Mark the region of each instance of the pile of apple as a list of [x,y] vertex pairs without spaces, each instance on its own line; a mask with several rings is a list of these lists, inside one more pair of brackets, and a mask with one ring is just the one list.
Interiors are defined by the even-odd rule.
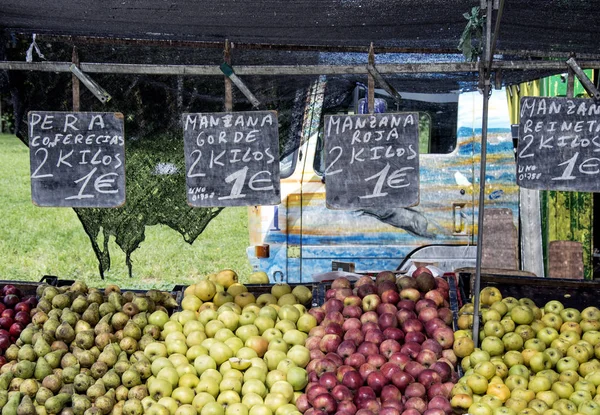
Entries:
[[5,284],[0,291],[0,368],[7,362],[4,356],[5,350],[18,339],[22,331],[30,322],[30,310],[37,305],[37,300],[35,296],[23,296],[21,291],[13,285]]
[[453,344],[452,315],[448,302],[448,285],[446,280],[433,277],[429,270],[423,266],[411,276],[396,277],[392,272],[381,272],[374,278],[363,276],[353,285],[345,278],[336,279],[326,293],[326,301],[322,306],[309,310],[321,324],[311,330],[305,344],[310,351],[311,361],[307,368],[310,383],[306,386],[306,393],[297,398],[296,405],[306,415],[320,414],[399,415],[442,415],[451,413],[449,397],[457,375],[454,369],[457,359],[452,349]]
[[141,350],[161,337],[160,325],[169,319],[168,312],[178,306],[174,298],[168,293],[152,290],[143,295],[131,292],[123,292],[116,286],[110,285],[104,290],[89,288],[82,282],[76,282],[68,287],[41,286],[38,291],[39,301],[31,311],[31,322],[21,332],[17,341],[3,352],[7,362],[0,369],[0,405],[3,414],[63,414],[84,415],[119,413],[135,414],[139,412],[127,410],[126,401],[149,395],[143,382],[152,375],[151,363]]
[[268,293],[254,295],[243,285],[237,282],[237,274],[231,270],[223,270],[204,279],[186,289],[182,303],[182,311],[175,313],[161,327],[161,341],[152,342],[145,347],[144,353],[150,361],[152,374],[147,381],[149,395],[135,403],[147,413],[154,414],[199,415],[300,415],[295,403],[308,382],[306,367],[310,359],[310,352],[304,345],[310,330],[318,324],[316,318],[307,312],[304,304],[309,304],[313,294],[307,287],[297,286],[293,289],[287,284],[274,284]]
[[485,287],[480,294],[482,328],[480,333],[481,345],[477,349],[473,343],[469,329],[472,324],[473,304],[467,304],[460,310],[459,329],[455,334],[454,350],[458,357],[463,357],[461,364],[466,373],[459,381],[452,391],[451,405],[455,410],[475,415],[516,414],[547,415],[600,414],[600,310],[595,307],[588,307],[582,310],[566,307],[559,301],[553,299],[540,308],[529,298],[503,297],[497,287]]

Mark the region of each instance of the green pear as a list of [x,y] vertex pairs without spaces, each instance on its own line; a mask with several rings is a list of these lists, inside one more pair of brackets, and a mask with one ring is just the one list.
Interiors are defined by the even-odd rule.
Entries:
[[66,350],[60,349],[49,353],[45,356],[44,357],[45,359],[48,363],[53,369],[60,367],[62,357],[66,354]]
[[63,383],[70,384],[74,383],[74,380],[76,376],[80,373],[80,365],[78,364],[73,366],[69,366],[63,369]]
[[54,396],[53,392],[49,389],[43,386],[41,386],[36,394],[35,398],[35,402],[39,405],[44,405],[46,400],[53,396]]
[[81,373],[75,377],[75,378],[73,383],[75,388],[76,393],[85,394],[90,387],[94,384],[94,380],[91,376]]
[[103,362],[107,364],[107,366],[112,367],[116,364],[119,356],[118,355],[114,347],[110,344],[103,349],[97,360],[101,362]]
[[88,305],[87,297],[83,295],[81,295],[76,298],[73,301],[70,308],[75,312],[80,314],[84,312],[87,309]]
[[56,330],[55,334],[55,338],[58,340],[63,341],[68,344],[70,344],[75,338],[75,332],[73,328],[68,323],[64,322],[60,324],[60,325]]
[[42,381],[45,377],[51,375],[52,373],[52,368],[49,364],[44,357],[40,357],[37,362],[36,365],[34,373],[34,378],[38,380],[38,381]]
[[44,356],[52,351],[50,346],[43,337],[44,336],[40,336],[35,343],[34,348],[35,353],[37,354],[38,358]]
[[116,402],[115,395],[115,389],[111,389],[104,394],[104,395],[97,398],[94,404],[105,414],[110,414]]
[[52,299],[52,305],[54,308],[61,309],[61,310],[67,308],[71,303],[71,299],[69,295],[68,294],[60,293],[62,294],[55,295]]
[[32,378],[34,375],[36,364],[30,361],[24,360],[17,363],[15,367],[13,367],[13,373],[17,378],[26,379]]
[[91,408],[92,405],[90,401],[87,396],[78,394],[74,394],[72,398],[72,408],[75,415],[83,415],[87,409]]
[[99,321],[94,328],[95,335],[99,335],[103,333],[113,333],[114,331],[112,325],[111,326],[112,317],[115,313],[109,313],[104,316]]
[[13,394],[9,396],[7,403],[3,406],[2,410],[1,415],[17,415],[17,410],[21,399],[21,395],[20,392],[13,392]]
[[104,395],[106,393],[106,389],[102,381],[99,381],[94,384],[87,389],[86,393],[87,397],[93,402],[99,397]]
[[4,390],[0,390],[0,408],[4,407],[8,401],[8,391]]
[[[29,326],[22,330],[20,334],[19,339],[25,344],[32,344],[33,342],[33,337],[36,332],[37,332],[36,328]],[[37,312],[36,315],[38,314]]]
[[46,410],[48,414],[56,414],[60,413],[65,406],[71,402],[72,396],[68,394],[59,394],[52,397],[47,400],[44,405]]
[[30,397],[26,395],[25,395],[21,401],[17,409],[17,415],[36,415],[36,411],[33,403]]
[[121,386],[121,381],[120,377],[114,369],[110,369],[103,377],[102,375],[102,380],[105,386],[109,388],[117,388],[120,384]]
[[94,326],[100,321],[100,317],[99,306],[97,303],[91,303],[83,313],[82,318],[82,320],[87,322],[88,323],[92,326]]
[[28,361],[33,362],[37,360],[37,356],[32,346],[28,344],[26,344],[21,347],[18,352],[18,360],[21,361],[27,360]]
[[13,378],[13,373],[9,371],[4,373],[0,375],[0,391],[8,391],[8,389]]

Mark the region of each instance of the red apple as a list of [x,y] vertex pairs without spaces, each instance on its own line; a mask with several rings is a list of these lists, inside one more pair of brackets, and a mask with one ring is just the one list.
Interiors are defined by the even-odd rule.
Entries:
[[413,382],[407,386],[404,392],[404,395],[408,398],[417,397],[421,398],[426,396],[426,390],[425,386],[417,382]]
[[433,332],[439,328],[448,327],[440,318],[434,318],[425,323],[425,331],[429,334],[427,335],[432,336]]
[[388,380],[392,380],[394,376],[400,374],[401,370],[400,367],[395,364],[390,362],[386,362],[381,366],[380,370]]
[[446,326],[447,327],[441,327],[435,330],[432,337],[445,349],[449,349],[453,346],[454,338],[454,334],[452,329]]
[[411,361],[406,364],[404,370],[416,379],[425,368],[424,366],[419,363],[415,361]]
[[422,344],[427,338],[424,333],[423,333],[419,331],[412,331],[414,332],[410,332],[406,333],[405,338],[405,342],[412,342],[420,344]]
[[385,339],[380,345],[380,353],[388,359],[389,359],[392,354],[393,356],[393,354],[401,351],[401,346],[399,342],[395,340],[391,339]]
[[382,331],[378,329],[374,329],[372,330],[368,330],[365,334],[365,342],[369,342],[374,343],[377,345],[381,344],[385,339]]
[[322,323],[325,326],[330,323],[336,323],[340,325],[344,323],[345,319],[341,312],[337,311],[333,311],[326,314],[325,318]]
[[427,389],[436,383],[441,383],[441,378],[439,374],[433,370],[432,369],[428,369],[426,368],[419,374],[418,378],[418,382],[425,386],[426,390]]
[[15,322],[20,324],[24,327],[25,327],[29,324],[31,320],[30,317],[29,312],[25,311],[18,311],[15,315],[14,320]]
[[381,299],[383,303],[387,303],[395,305],[396,304],[400,301],[400,296],[398,292],[394,290],[390,289],[386,291],[384,291],[381,295]]
[[433,301],[437,307],[439,307],[443,306],[445,298],[443,294],[440,290],[436,289],[428,292],[424,295],[425,299],[427,299]]
[[436,304],[433,300],[424,298],[416,302],[415,309],[416,312],[419,313],[425,308],[432,308],[437,309],[437,305]]
[[451,326],[452,326],[453,322],[453,315],[452,311],[448,308],[446,307],[442,307],[437,310],[438,316],[446,325]]
[[304,394],[302,394],[296,398],[296,403],[295,401],[296,406],[300,412],[305,413],[311,406],[308,400],[308,399],[307,395],[303,393]]
[[361,306],[348,305],[344,307],[342,311],[342,315],[347,318],[360,318],[360,317],[363,313]]
[[411,358],[408,354],[400,352],[398,352],[393,354],[388,358],[388,362],[393,363],[397,365],[403,370],[406,364],[409,360],[410,362]]
[[359,345],[357,349],[357,353],[363,354],[366,357],[370,355],[377,354],[379,354],[379,346],[374,343],[369,342],[365,341]]
[[374,311],[366,311],[360,318],[360,320],[363,325],[368,322],[378,323],[378,318],[379,318],[378,314]]
[[384,313],[379,316],[378,323],[381,329],[384,330],[387,328],[394,328],[398,327],[398,321],[396,316],[392,313]]
[[360,298],[364,300],[365,297],[369,295],[375,294],[376,296],[377,292],[377,289],[375,285],[375,284],[370,283],[372,284],[366,284],[356,287],[356,293]]
[[384,386],[386,386],[390,381],[379,371],[374,371],[369,374],[367,378],[367,383],[375,392],[378,396],[380,394]]
[[421,345],[415,342],[406,342],[401,348],[401,352],[408,355],[409,356],[413,359],[415,359],[420,351],[421,351]]
[[322,308],[320,307],[313,307],[308,310],[308,313],[312,315],[316,318],[318,324],[320,324],[324,319],[326,314]]
[[377,322],[368,321],[362,323],[361,330],[363,333],[363,334],[370,330],[379,329],[379,326]]
[[401,415],[402,413],[402,411],[397,409],[398,408],[391,407],[387,406],[389,407],[382,407],[379,412],[379,415]]
[[362,400],[359,400],[357,407],[364,410],[365,409],[369,411],[374,414],[378,414],[381,407],[381,406],[380,402],[376,399],[366,399]]
[[374,279],[373,281],[372,277],[364,275],[357,280],[354,285],[356,287],[360,287],[361,285],[370,284],[374,284]]
[[312,328],[311,328],[308,334],[310,336],[314,336],[321,337],[325,335],[325,326],[319,325]]
[[342,300],[344,304],[344,306],[357,306],[361,307],[362,305],[362,300],[359,296],[352,294],[346,297]]
[[6,330],[9,330],[13,323],[13,319],[10,317],[0,317],[0,327]]
[[345,306],[344,302],[345,298],[350,297],[348,296],[353,296],[354,294],[351,288],[340,288],[335,290],[335,294],[334,298],[343,302],[341,303]]
[[356,390],[361,387],[364,383],[364,379],[358,371],[354,371],[352,372],[346,372],[344,375],[342,380],[342,384],[352,390]]
[[341,337],[344,333],[341,325],[337,323],[331,322],[329,324],[325,326],[325,334],[333,334],[337,335]]
[[430,350],[434,352],[438,358],[441,356],[443,349],[439,343],[433,339],[426,339],[421,345],[422,349],[425,349]]
[[352,341],[356,346],[358,346],[364,342],[364,335],[362,331],[358,329],[350,329],[345,332],[344,336],[344,340]]
[[400,298],[403,299],[410,300],[416,302],[421,298],[421,294],[417,289],[413,288],[405,288],[400,291]]
[[[421,415],[419,411],[413,408],[406,408],[402,413],[402,415]],[[307,414],[310,415],[314,415],[312,414]],[[305,415],[307,415],[306,412]]]
[[431,369],[438,373],[441,379],[441,382],[447,382],[451,377],[452,371],[452,367],[448,364],[444,362],[440,361],[437,361],[430,366],[430,370]]
[[427,391],[427,395],[429,399],[432,399],[437,396],[445,397],[449,396],[445,386],[443,383],[435,383],[429,387]]
[[407,299],[402,299],[397,303],[397,307],[400,311],[400,309],[404,309],[410,311],[414,311],[415,309],[416,304],[414,301]]
[[7,334],[2,333],[1,335],[0,333],[0,351],[3,352],[7,349],[9,348],[12,343],[9,335]]
[[381,400],[382,404],[385,404],[385,402],[390,401],[401,401],[402,395],[400,391],[397,387],[392,384],[386,384],[382,389],[380,395]]
[[370,376],[368,375],[378,370],[374,366],[368,363],[363,363],[358,370],[362,378],[365,380]]
[[29,313],[31,309],[31,307],[27,302],[21,301],[15,305],[14,309],[16,312],[23,311]]
[[3,301],[6,306],[12,308],[14,308],[15,305],[20,302],[20,298],[16,295],[12,294],[7,294],[6,296],[5,294]]
[[338,367],[336,372],[336,376],[338,380],[339,383],[341,383],[343,379],[343,375],[348,372],[352,371],[356,371],[356,369],[351,366],[344,364]]
[[324,311],[328,314],[332,312],[340,312],[343,310],[344,306],[343,302],[335,298],[330,298],[322,306]]
[[414,331],[420,332],[423,331],[423,324],[417,319],[409,319],[402,323],[402,330],[406,333]]
[[418,315],[418,319],[424,323],[434,318],[438,317],[438,310],[435,308],[431,307],[428,307],[421,309]]
[[405,322],[410,319],[417,319],[417,315],[414,311],[402,308],[401,307],[396,314],[399,324],[403,324]]
[[367,399],[376,399],[376,395],[372,388],[368,386],[361,386],[363,387],[359,387],[356,393],[355,398],[360,400]]
[[437,408],[434,408],[430,409],[426,409],[423,413],[423,415],[445,415],[445,412],[441,409]]
[[343,360],[340,356],[333,352],[325,354],[325,358],[333,362],[336,368],[344,364],[343,361]]
[[316,336],[309,336],[305,341],[305,347],[310,350],[319,349],[320,347],[320,343],[322,339],[322,337]]
[[379,369],[383,364],[387,362],[387,361],[386,357],[380,354],[373,354],[367,356],[367,363],[372,364],[375,368]]
[[352,367],[358,370],[362,364],[366,363],[366,356],[360,353],[355,353],[350,356],[349,356],[344,360],[344,364]]
[[358,318],[347,318],[344,322],[342,326],[342,328],[345,332],[351,329],[361,329],[362,325],[362,324]]
[[432,351],[427,349],[422,349],[419,353],[415,359],[417,362],[428,368],[437,362],[437,358],[436,354]]
[[344,277],[338,277],[332,282],[331,287],[331,288],[335,289],[340,288],[351,288],[351,284],[350,280]]
[[312,385],[307,385],[306,390],[306,394],[308,401],[310,405],[314,406],[314,401],[316,397],[322,394],[327,393],[327,389],[323,386],[319,384],[316,384]]
[[334,397],[329,393],[325,393],[318,396],[314,399],[313,407],[318,411],[324,412],[330,414],[334,414],[337,408],[337,403]]
[[383,332],[385,338],[395,340],[400,342],[405,339],[403,338],[405,337],[404,333],[401,329],[392,327],[387,327]]
[[353,415],[355,414],[357,410],[356,405],[351,401],[353,400],[345,400],[338,402],[338,408],[336,414]]
[[345,340],[341,342],[336,351],[339,356],[344,359],[356,352],[356,346],[354,342],[349,340]]
[[397,313],[398,310],[394,304],[386,303],[381,302],[377,307],[376,311],[378,315],[381,315],[385,313],[389,313],[393,314]]
[[337,384],[338,386],[338,381],[336,375],[332,372],[327,372],[322,374],[322,375],[319,379],[319,384],[323,386],[329,391],[331,391]]
[[0,317],[7,317],[13,319],[16,313],[16,312],[14,309],[10,308],[5,308],[0,315]]
[[337,290],[332,288],[331,288],[327,290],[325,294],[325,299],[328,300],[334,298]]
[[314,360],[325,357],[325,355],[319,348],[310,350],[310,359],[313,360]]
[[403,371],[402,372],[395,375],[394,376],[391,380],[394,385],[401,391],[405,391],[408,386],[414,383],[415,380],[414,377],[407,373]]

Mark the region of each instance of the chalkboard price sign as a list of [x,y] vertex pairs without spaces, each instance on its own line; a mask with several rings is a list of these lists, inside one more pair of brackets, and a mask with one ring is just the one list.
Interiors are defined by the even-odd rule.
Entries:
[[390,208],[415,206],[419,200],[419,174],[418,129],[419,119],[417,113],[385,113],[369,115],[334,115],[325,117],[325,151],[326,167],[324,172],[326,183],[326,200],[328,208],[337,209],[351,209],[373,207],[381,207]]
[[119,113],[65,112],[30,111],[28,116],[32,200],[37,206],[72,207],[119,207],[125,203],[125,173],[124,130],[123,114]]
[[524,188],[542,190],[555,190],[600,192],[600,105],[589,99],[530,97],[522,97],[521,101],[518,148],[517,155],[517,183]]
[[198,207],[268,205],[280,204],[279,139],[277,113],[273,111],[252,111],[233,113],[183,113],[184,141],[188,205]]

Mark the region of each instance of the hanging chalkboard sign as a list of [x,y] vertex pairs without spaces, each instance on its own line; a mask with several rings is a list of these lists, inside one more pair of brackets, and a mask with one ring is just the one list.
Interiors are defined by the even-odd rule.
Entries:
[[32,202],[38,206],[71,207],[119,207],[125,203],[125,175],[124,126],[123,115],[119,113],[64,112],[30,111],[28,117]]
[[542,190],[555,190],[600,192],[600,104],[590,99],[553,98],[537,97],[523,97],[521,101],[518,148],[517,153],[517,183],[524,188]]
[[233,113],[183,113],[184,141],[188,205],[197,207],[267,205],[278,205],[280,200],[279,139],[277,113],[273,111],[253,111]]
[[326,183],[326,200],[328,208],[337,209],[352,209],[374,207],[396,208],[418,205],[419,195],[418,113],[385,113],[368,115],[334,115],[325,117],[325,151],[326,167],[324,172]]

